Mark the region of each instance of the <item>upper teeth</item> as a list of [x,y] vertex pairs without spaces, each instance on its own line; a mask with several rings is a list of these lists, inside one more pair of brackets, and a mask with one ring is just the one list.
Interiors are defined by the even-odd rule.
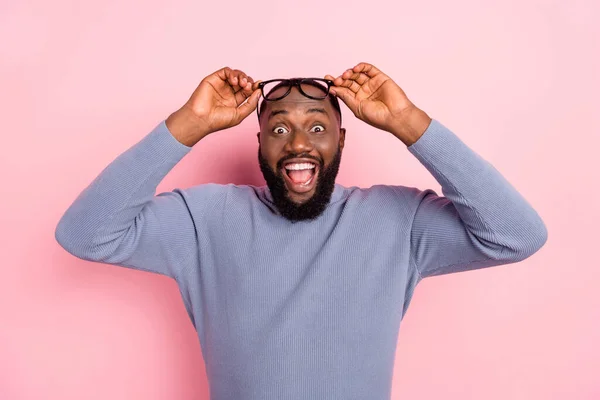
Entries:
[[311,163],[290,163],[292,164],[287,164],[285,167],[285,169],[290,170],[295,170],[314,169],[315,167],[315,165]]

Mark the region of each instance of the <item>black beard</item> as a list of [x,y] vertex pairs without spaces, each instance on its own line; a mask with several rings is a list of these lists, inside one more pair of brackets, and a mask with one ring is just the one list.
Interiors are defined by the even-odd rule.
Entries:
[[341,160],[341,152],[339,146],[335,155],[330,165],[326,168],[320,162],[318,176],[312,179],[317,179],[315,191],[312,197],[299,205],[288,198],[288,190],[285,185],[285,181],[281,171],[283,161],[292,158],[300,158],[300,156],[288,157],[278,162],[277,167],[277,172],[273,171],[261,154],[261,148],[259,144],[258,155],[259,165],[272,196],[275,205],[282,216],[292,222],[316,219],[324,211],[330,200],[335,187],[335,181]]

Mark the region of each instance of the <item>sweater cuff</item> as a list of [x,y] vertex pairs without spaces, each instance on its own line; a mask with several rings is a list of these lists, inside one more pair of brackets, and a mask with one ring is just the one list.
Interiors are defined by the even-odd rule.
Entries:
[[463,143],[461,139],[446,127],[433,118],[430,125],[417,141],[406,148],[420,161],[426,165],[442,165],[454,162],[456,157],[463,158],[468,154],[465,153],[471,153],[470,149]]
[[142,141],[145,141],[152,150],[152,152],[158,155],[165,161],[178,162],[187,154],[192,150],[192,148],[183,144],[176,139],[169,130],[166,125],[166,120],[162,120]]

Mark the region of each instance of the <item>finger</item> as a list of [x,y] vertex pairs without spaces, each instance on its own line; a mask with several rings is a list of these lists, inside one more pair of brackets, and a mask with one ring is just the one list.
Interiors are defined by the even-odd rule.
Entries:
[[336,86],[344,87],[350,89],[352,92],[357,93],[361,88],[361,87],[356,81],[347,79],[340,78],[340,84],[337,84],[338,81],[336,81]]
[[253,78],[242,71],[240,70],[234,70],[234,75],[236,75],[238,79],[238,85],[241,87],[246,87],[249,83],[251,87],[254,82]]
[[361,72],[365,74],[370,78],[372,78],[381,73],[381,71],[374,66],[370,64],[366,63],[363,62],[356,65],[352,70],[356,73],[361,73]]
[[232,87],[237,105],[240,105],[248,97],[252,94],[253,79],[246,74],[240,70],[233,70],[230,77],[229,81]]
[[246,86],[243,88],[234,93],[236,103],[238,106],[244,102],[253,92],[252,88],[252,84],[249,82],[247,82]]
[[234,94],[240,90],[245,88],[249,82],[248,77],[243,71],[237,70],[232,69],[228,67],[225,67],[215,73],[215,74],[221,81],[220,83],[224,84],[229,87]]
[[236,91],[232,86],[230,81],[232,77],[233,71],[230,67],[224,67],[205,77],[204,81],[208,82],[222,97],[227,96]]
[[359,85],[363,85],[365,83],[370,79],[365,73],[359,72],[355,72],[352,70],[347,70],[342,74],[342,78],[344,79],[348,79],[356,81]]
[[253,82],[252,87],[252,89],[253,91],[259,88],[259,86],[258,86],[262,81],[263,80],[259,80],[255,82]]
[[240,88],[244,88],[247,85],[248,81],[247,75],[242,71],[237,69],[231,71],[231,73],[229,78],[229,82],[232,87],[234,87],[234,91],[236,91],[240,89]]
[[349,89],[344,87],[336,87],[331,87],[330,92],[340,98],[348,107],[353,113],[356,113],[358,106],[358,101],[356,100],[355,93]]
[[225,97],[233,93],[237,106],[244,102],[246,98],[250,96],[252,92],[253,81],[252,78],[247,75],[242,71],[232,69],[228,67],[223,67],[206,78],[221,95]]
[[329,74],[328,74],[324,76],[324,80],[325,79],[333,81],[334,87],[336,84],[336,79],[338,79],[333,76]]
[[356,81],[347,79],[344,78],[344,74],[352,70],[348,70],[338,77],[334,79],[334,85],[340,87],[346,87],[350,89],[355,93],[359,91],[361,87]]
[[342,86],[344,80],[343,79],[341,75],[335,78],[332,77],[332,79],[334,83],[334,85],[338,86]]
[[260,95],[261,91],[259,90],[255,90],[245,103],[241,104],[238,108],[237,121],[238,124],[256,109]]
[[213,74],[209,75],[209,77],[213,76],[217,76],[220,79],[225,82],[227,82],[230,75],[231,75],[232,69],[228,67],[224,67],[214,72]]

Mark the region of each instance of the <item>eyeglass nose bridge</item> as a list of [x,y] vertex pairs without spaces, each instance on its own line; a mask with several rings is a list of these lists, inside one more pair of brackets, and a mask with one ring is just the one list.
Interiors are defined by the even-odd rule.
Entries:
[[[298,87],[298,90],[305,96],[309,98],[321,100],[327,98],[332,82],[328,80],[313,78],[291,78],[292,84],[290,88],[294,86]],[[315,82],[317,81],[325,82],[328,86],[326,87],[319,86],[325,91],[325,94],[321,96],[315,96],[308,93],[304,91],[302,87],[302,83],[306,82],[307,85],[315,85],[307,82]]]

